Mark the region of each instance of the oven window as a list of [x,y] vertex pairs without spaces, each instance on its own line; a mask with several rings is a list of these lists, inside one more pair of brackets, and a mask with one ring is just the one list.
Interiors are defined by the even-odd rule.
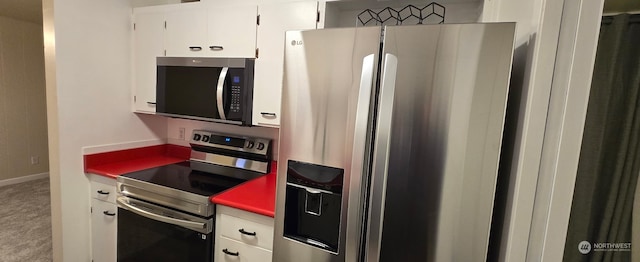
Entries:
[[152,261],[156,262],[183,261],[190,261],[195,262],[206,261],[208,262],[213,261],[212,255],[213,243],[213,233],[204,234],[181,227],[150,219],[136,214],[122,208],[118,208],[118,233],[117,252],[118,262],[129,262]]

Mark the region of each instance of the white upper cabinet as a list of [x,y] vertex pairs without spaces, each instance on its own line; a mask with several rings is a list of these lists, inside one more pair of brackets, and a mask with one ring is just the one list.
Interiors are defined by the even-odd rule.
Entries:
[[240,3],[230,4],[208,4],[207,20],[208,32],[207,37],[206,56],[215,57],[240,58],[255,58],[256,36],[257,4],[242,4],[241,1],[235,1]]
[[133,53],[133,63],[134,71],[133,78],[134,112],[155,113],[156,109],[155,105],[156,99],[156,95],[155,91],[156,85],[156,57],[164,56],[164,45],[163,41],[164,29],[164,9],[160,8],[147,8],[143,9],[138,9],[134,10]]
[[219,1],[212,3],[188,3],[168,6],[165,16],[166,22],[166,28],[164,39],[166,50],[166,56],[189,57],[236,57],[251,58],[255,57],[257,5],[234,1]]
[[168,6],[165,15],[166,27],[164,36],[164,40],[166,52],[166,56],[187,57],[197,57],[206,56],[207,45],[207,10],[204,4],[196,2]]
[[255,63],[254,86],[254,99],[252,120],[254,125],[274,127],[278,127],[280,123],[280,114],[284,53],[284,44],[285,32],[288,30],[300,30],[315,29],[317,22],[317,2],[313,1],[305,1],[301,2],[295,2],[271,4],[261,4],[258,9],[259,17],[259,22],[257,34],[257,45],[259,53]]
[[251,58],[255,57],[256,48],[257,4],[253,3],[225,0],[224,1],[187,3],[134,8],[133,13],[134,26],[133,37],[133,108],[134,112],[152,114],[156,112],[156,58],[161,56],[180,57],[236,57]]

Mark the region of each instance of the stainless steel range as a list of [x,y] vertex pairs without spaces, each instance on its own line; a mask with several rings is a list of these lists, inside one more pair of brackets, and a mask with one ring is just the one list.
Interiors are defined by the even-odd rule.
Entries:
[[118,261],[212,261],[215,207],[210,201],[210,197],[250,179],[258,177],[269,172],[271,157],[271,140],[262,138],[244,137],[195,129],[190,142],[192,148],[190,161],[138,171],[120,176],[117,180],[118,199]]

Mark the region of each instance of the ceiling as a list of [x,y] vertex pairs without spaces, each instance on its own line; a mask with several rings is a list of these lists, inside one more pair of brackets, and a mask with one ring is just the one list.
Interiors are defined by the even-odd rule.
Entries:
[[12,18],[19,20],[27,21],[39,24],[42,24],[42,0],[0,0],[0,16]]
[[607,13],[612,13],[633,12],[639,12],[640,10],[640,1],[636,0],[605,0],[604,11],[605,15]]

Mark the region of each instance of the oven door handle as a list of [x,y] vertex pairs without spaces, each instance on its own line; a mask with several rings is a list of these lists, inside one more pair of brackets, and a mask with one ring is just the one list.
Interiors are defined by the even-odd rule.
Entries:
[[224,99],[223,95],[225,80],[226,82],[226,78],[228,71],[228,67],[223,67],[219,76],[216,92],[217,100],[217,109],[221,120],[226,120],[226,116],[224,110]]
[[134,213],[141,216],[154,220],[183,227],[189,229],[203,233],[206,233],[207,229],[207,224],[200,222],[196,222],[168,217],[141,209],[130,204],[128,202],[129,199],[125,197],[118,197],[117,200],[118,206]]

